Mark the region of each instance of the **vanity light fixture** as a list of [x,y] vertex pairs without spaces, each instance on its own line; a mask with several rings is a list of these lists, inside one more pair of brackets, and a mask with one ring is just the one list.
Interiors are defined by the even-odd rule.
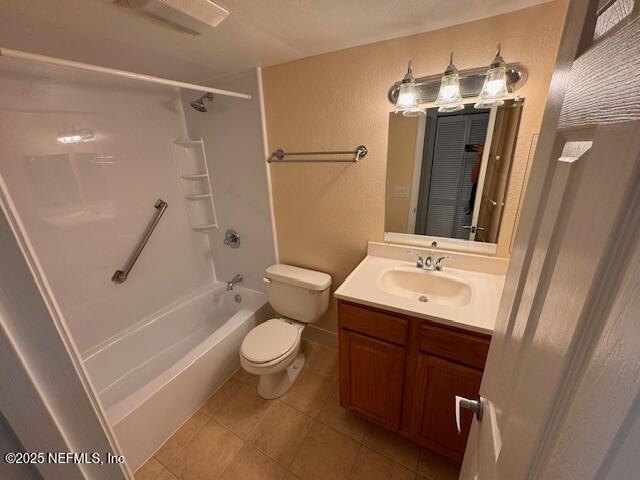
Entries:
[[450,53],[450,61],[442,77],[439,91],[436,103],[439,112],[453,112],[465,109],[464,108],[460,91],[460,77],[457,69],[453,63],[453,52]]
[[399,89],[399,94],[397,99],[395,113],[401,113],[406,116],[417,116],[422,115],[426,112],[418,106],[417,95],[417,91],[412,69],[412,61],[409,60],[407,72],[401,82]]
[[502,45],[498,44],[495,56],[485,75],[485,78],[482,89],[478,98],[478,102],[473,106],[477,109],[484,109],[503,105],[504,102],[502,98],[508,94],[506,64],[500,54]]

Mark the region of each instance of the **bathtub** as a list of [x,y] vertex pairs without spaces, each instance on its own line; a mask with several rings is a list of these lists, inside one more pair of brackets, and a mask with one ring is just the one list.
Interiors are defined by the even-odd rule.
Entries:
[[[84,361],[103,408],[129,466],[135,472],[240,366],[238,351],[243,338],[250,329],[273,315],[265,294],[240,287],[234,288],[233,292],[225,292],[225,284],[215,283],[169,306],[85,354]],[[235,298],[238,293],[242,301],[238,303]]]

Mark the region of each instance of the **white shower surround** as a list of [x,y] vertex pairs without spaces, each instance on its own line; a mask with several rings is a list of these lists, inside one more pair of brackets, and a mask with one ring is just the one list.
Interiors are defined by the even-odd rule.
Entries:
[[[4,134],[0,172],[12,207],[50,295],[72,339],[74,353],[81,357],[103,410],[131,470],[135,470],[178,429],[239,366],[238,348],[247,331],[272,314],[260,281],[265,267],[275,262],[264,154],[259,102],[237,100],[227,105],[219,96],[214,110],[197,118],[204,129],[214,125],[225,136],[228,129],[243,130],[250,139],[236,155],[228,155],[228,145],[217,136],[205,139],[209,155],[231,164],[234,168],[209,160],[215,172],[228,178],[215,201],[222,206],[222,227],[235,226],[242,234],[243,248],[236,251],[223,246],[217,231],[212,236],[191,230],[177,176],[171,139],[191,137],[178,90],[114,78],[106,79],[96,74],[6,59],[0,67],[5,88],[0,95],[0,110],[12,113],[0,119],[0,134]],[[159,197],[170,205],[125,284],[114,284],[110,278],[131,251],[153,211],[153,203]],[[80,126],[94,132],[94,141],[71,145],[56,144],[56,133]],[[243,285],[226,294],[222,281],[240,272],[244,277]],[[233,81],[257,89],[255,71]],[[236,292],[243,296],[240,304],[234,302]],[[244,175],[250,168],[256,175]]]

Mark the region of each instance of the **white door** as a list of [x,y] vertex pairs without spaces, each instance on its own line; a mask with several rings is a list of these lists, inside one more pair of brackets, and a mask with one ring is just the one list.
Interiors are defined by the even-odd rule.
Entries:
[[480,392],[486,403],[482,420],[473,423],[460,479],[466,480],[583,480],[595,478],[623,480],[640,478],[640,302],[640,0],[572,0],[570,7],[517,233],[495,331]]

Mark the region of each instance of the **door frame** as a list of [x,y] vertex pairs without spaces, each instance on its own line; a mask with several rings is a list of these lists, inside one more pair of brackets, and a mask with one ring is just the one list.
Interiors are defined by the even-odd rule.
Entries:
[[469,241],[475,241],[476,229],[478,220],[484,187],[485,180],[488,163],[494,132],[498,107],[495,106],[490,109],[487,130],[481,163],[474,203],[474,208],[472,214],[471,227],[469,234]]
[[[414,234],[415,231],[419,196],[423,169],[422,168],[424,156],[424,139],[426,135],[427,115],[418,117],[418,125],[414,151],[414,160],[409,211],[409,216],[406,234]],[[420,172],[420,174],[415,173]]]
[[419,185],[416,203],[416,219],[414,223],[417,229],[410,233],[418,235],[426,235],[426,215],[428,210],[428,206],[430,187],[431,172],[433,161],[433,149],[435,144],[435,140],[437,125],[437,113],[436,109],[427,109],[425,113],[425,120],[424,135],[422,141],[422,145],[423,158],[421,161],[421,168],[419,176]]

